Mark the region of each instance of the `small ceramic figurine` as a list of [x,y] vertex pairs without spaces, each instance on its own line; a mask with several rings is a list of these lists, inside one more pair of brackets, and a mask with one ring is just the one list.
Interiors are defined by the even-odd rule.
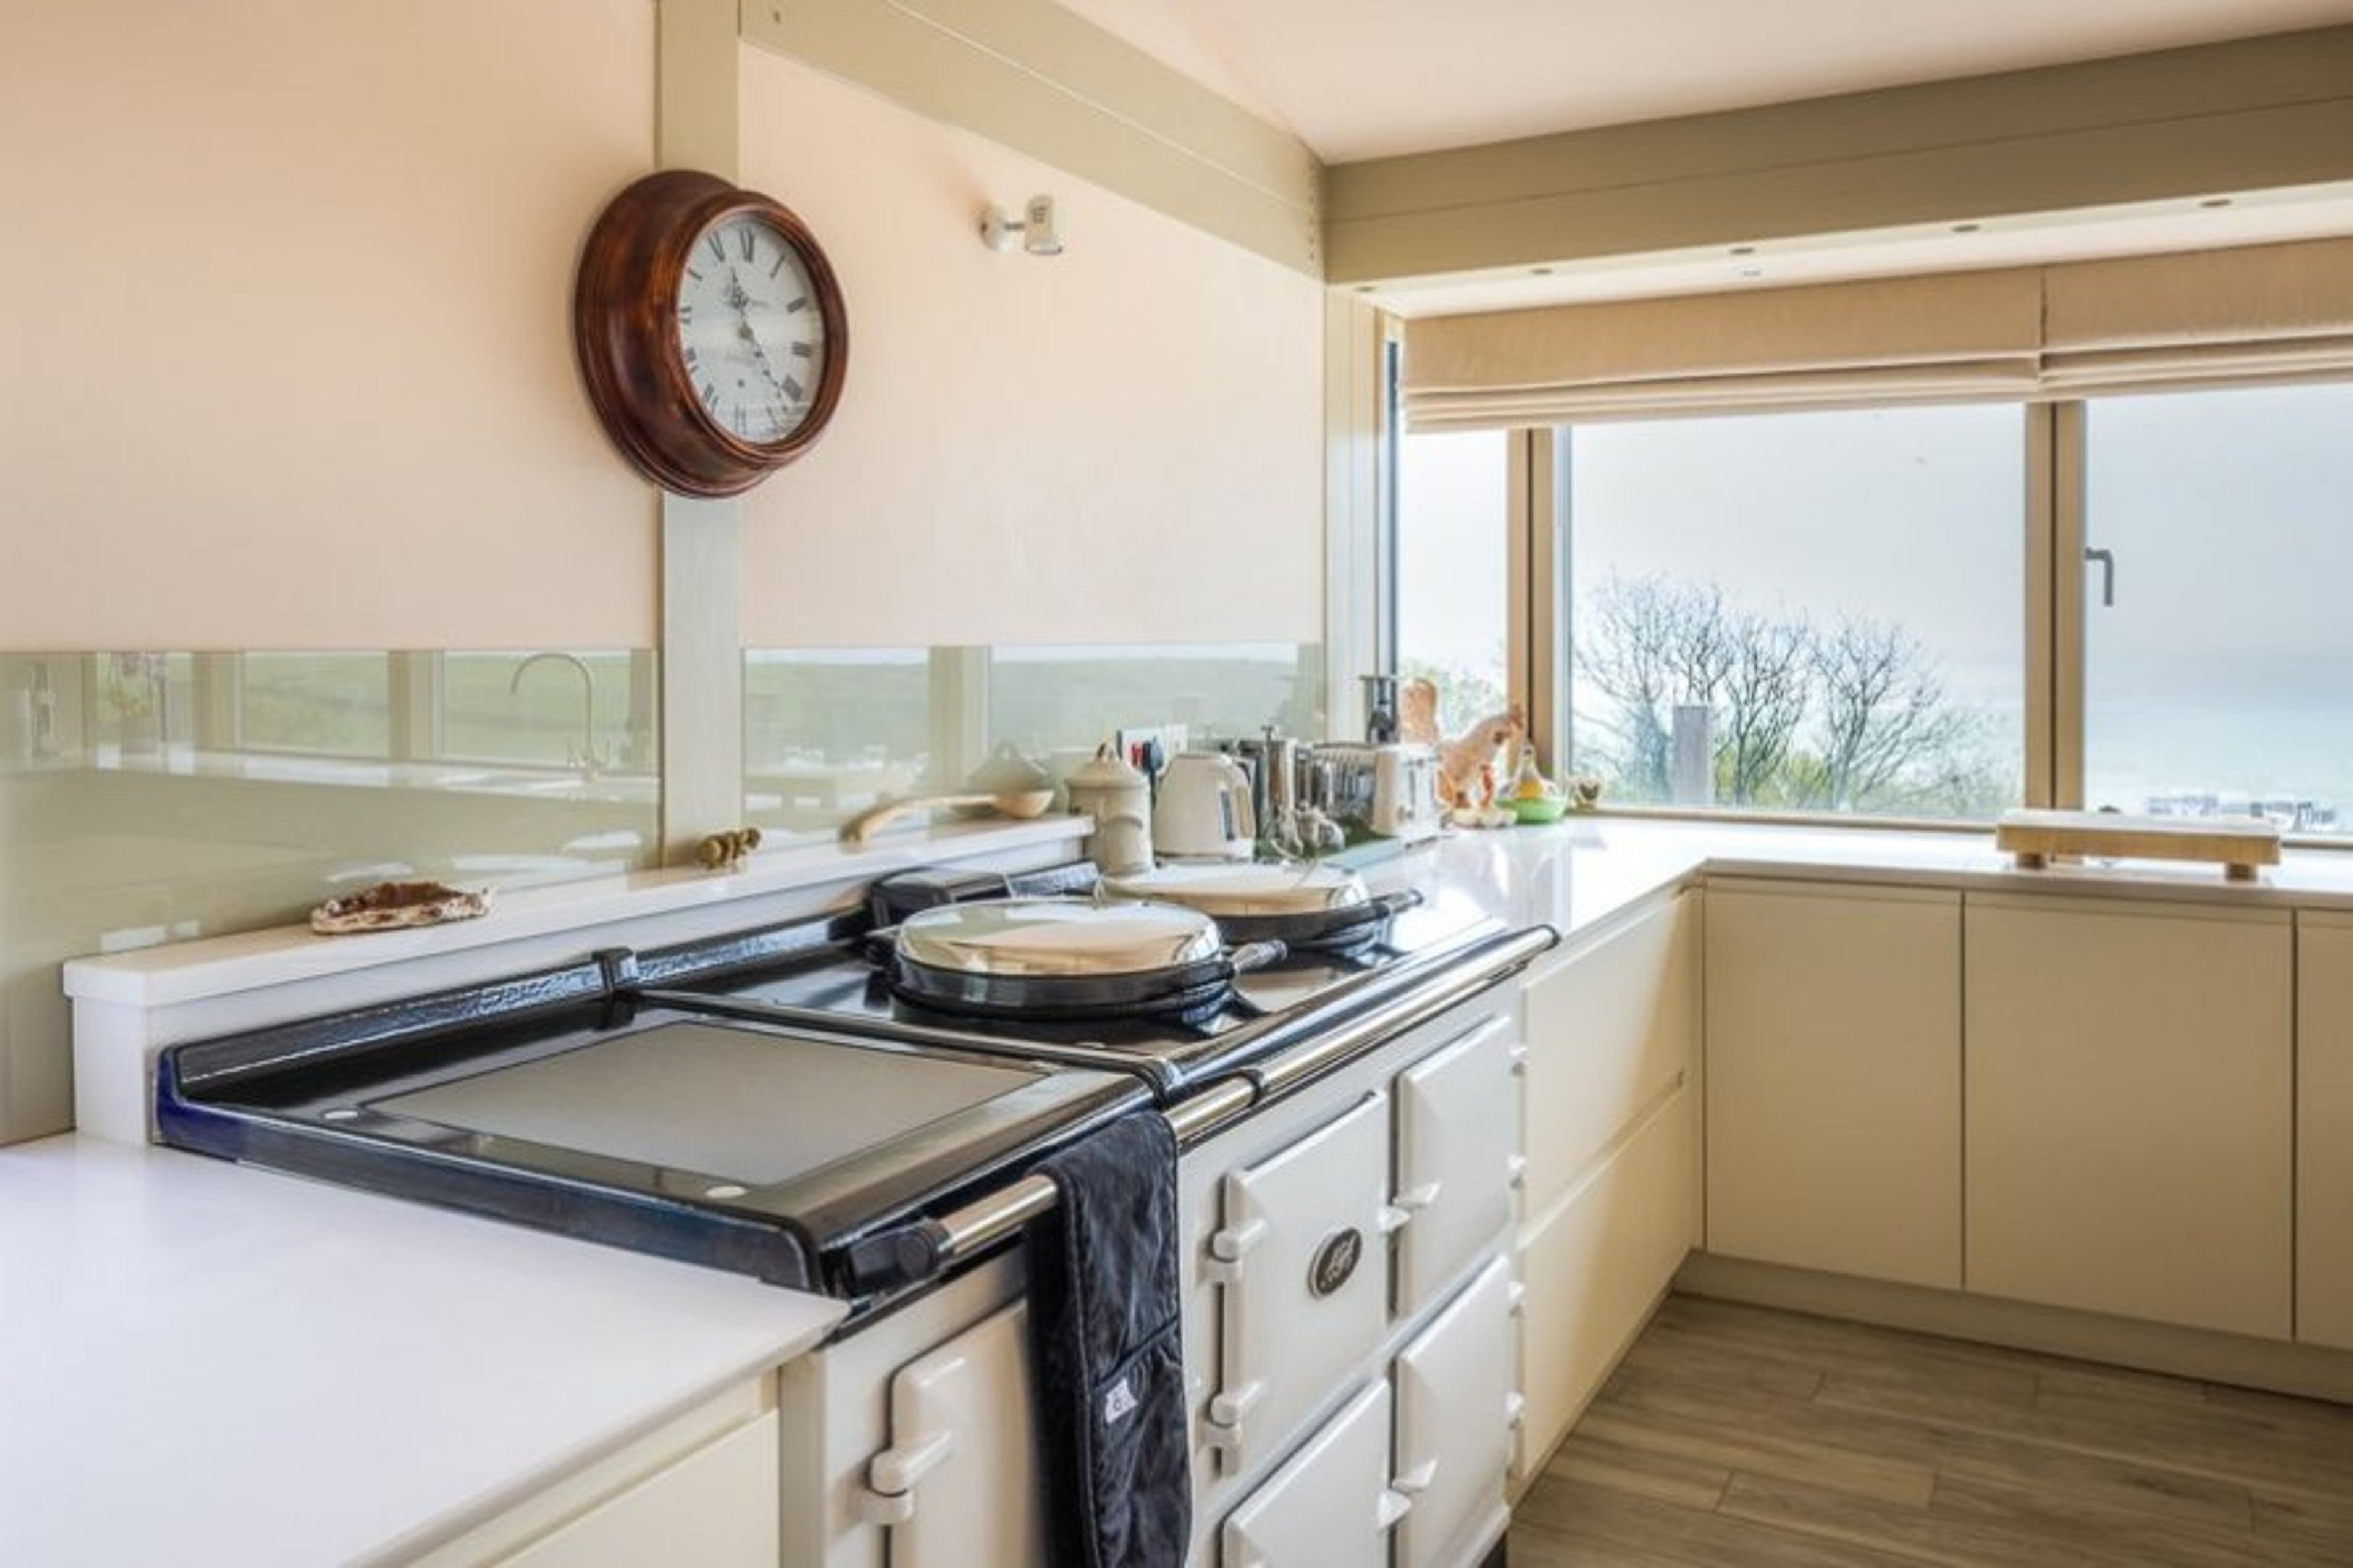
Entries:
[[1398,699],[1398,733],[1400,741],[1435,745],[1441,742],[1438,722],[1439,690],[1435,683],[1425,678],[1412,678],[1401,682]]
[[1517,742],[1525,732],[1523,710],[1516,704],[1504,711],[1482,720],[1462,735],[1441,743],[1439,750],[1438,793],[1442,808],[1475,807],[1493,805],[1493,785],[1490,782],[1485,801],[1477,797],[1483,769],[1490,781],[1498,754],[1504,746]]

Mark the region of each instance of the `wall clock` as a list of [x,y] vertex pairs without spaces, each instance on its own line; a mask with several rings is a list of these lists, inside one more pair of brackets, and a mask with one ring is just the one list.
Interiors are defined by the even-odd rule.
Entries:
[[587,237],[576,277],[574,314],[575,349],[590,400],[613,441],[638,470],[668,491],[703,498],[737,495],[806,451],[820,437],[840,397],[849,346],[846,311],[834,273],[808,228],[780,203],[705,173],[673,169],[647,175],[622,191],[600,215]]

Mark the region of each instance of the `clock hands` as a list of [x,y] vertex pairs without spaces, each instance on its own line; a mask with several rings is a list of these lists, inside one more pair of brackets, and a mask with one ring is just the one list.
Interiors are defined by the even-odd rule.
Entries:
[[762,302],[744,289],[734,268],[730,266],[723,299],[739,318],[735,334],[749,346],[752,360],[770,384],[786,395],[788,404],[800,402],[801,390],[793,381],[779,374],[749,320],[749,306]]

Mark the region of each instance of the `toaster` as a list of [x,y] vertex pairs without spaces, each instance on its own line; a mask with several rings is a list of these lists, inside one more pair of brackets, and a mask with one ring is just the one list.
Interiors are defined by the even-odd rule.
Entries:
[[1441,816],[1437,796],[1437,758],[1434,748],[1421,743],[1398,742],[1377,744],[1324,744],[1314,748],[1313,763],[1330,815],[1342,821],[1358,823],[1373,834],[1410,842],[1429,838],[1439,831]]

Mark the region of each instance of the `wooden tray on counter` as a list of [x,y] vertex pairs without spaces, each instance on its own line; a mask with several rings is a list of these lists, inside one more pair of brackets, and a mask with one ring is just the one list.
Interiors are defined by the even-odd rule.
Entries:
[[2155,858],[2222,864],[2230,880],[2254,880],[2261,867],[2279,864],[2282,837],[2277,825],[2256,818],[2183,818],[2029,808],[2008,811],[1996,822],[1996,850],[2013,855],[2020,869],[2042,868],[2059,858]]

